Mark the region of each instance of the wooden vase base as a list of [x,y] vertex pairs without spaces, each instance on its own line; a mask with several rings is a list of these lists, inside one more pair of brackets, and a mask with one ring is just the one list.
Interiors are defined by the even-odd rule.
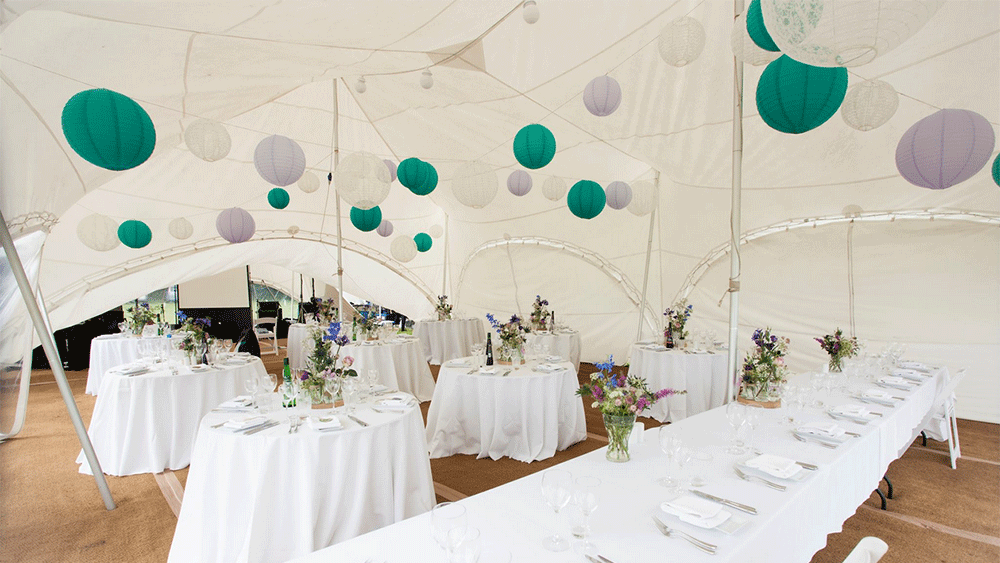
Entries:
[[780,399],[772,401],[758,401],[750,399],[747,399],[741,396],[737,396],[737,402],[750,406],[762,408],[773,409],[780,408],[781,404],[781,400]]

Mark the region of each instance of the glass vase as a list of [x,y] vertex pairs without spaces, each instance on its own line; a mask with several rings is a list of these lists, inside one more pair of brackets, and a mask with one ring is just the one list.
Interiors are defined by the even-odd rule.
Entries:
[[626,462],[630,460],[629,445],[629,438],[635,423],[636,416],[633,414],[623,415],[609,414],[605,413],[603,416],[605,427],[607,431],[609,441],[606,452],[606,460],[614,462]]
[[523,358],[523,352],[520,344],[510,344],[502,341],[497,353],[499,363],[507,365],[521,365]]
[[828,367],[829,367],[829,372],[836,373],[842,372],[843,358],[836,356],[831,356]]

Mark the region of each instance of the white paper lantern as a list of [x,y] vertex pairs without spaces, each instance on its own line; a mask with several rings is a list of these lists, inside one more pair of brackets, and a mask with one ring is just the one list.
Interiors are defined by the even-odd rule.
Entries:
[[218,122],[205,119],[199,119],[188,125],[184,133],[185,143],[192,154],[208,162],[218,161],[226,157],[231,150],[231,138],[224,126]]
[[429,69],[425,69],[420,77],[419,82],[422,88],[426,89],[430,89],[433,85],[434,82],[432,73]]
[[879,80],[868,80],[853,86],[847,93],[841,107],[841,114],[845,122],[850,126],[861,131],[868,131],[876,128],[887,122],[895,114],[899,103],[898,94],[890,84]]
[[300,232],[300,228],[297,226],[293,225],[288,227],[287,231],[289,235],[294,236]]
[[498,179],[496,173],[490,166],[478,161],[472,161],[461,165],[452,178],[451,186],[456,199],[464,205],[474,208],[482,208],[491,202],[495,197],[498,190]]
[[181,217],[172,220],[168,226],[168,231],[175,239],[184,240],[190,237],[193,233],[193,225],[185,218]]
[[605,75],[594,78],[586,85],[583,95],[584,104],[588,111],[595,116],[602,117],[612,114],[620,105],[622,98],[622,92],[619,84],[614,78]]
[[507,177],[507,186],[509,191],[516,196],[523,196],[530,192],[533,183],[530,175],[525,170],[515,170]]
[[382,159],[390,173],[391,181],[395,181],[397,178],[397,165],[394,161],[387,159]]
[[385,200],[389,193],[391,178],[390,173],[383,160],[372,154],[364,152],[359,152],[348,155],[338,164],[334,173],[335,185],[340,196],[350,205],[359,209],[367,210],[377,206]]
[[354,87],[357,93],[362,93],[366,92],[367,87],[366,82],[364,76],[358,78]]
[[390,221],[383,219],[380,224],[377,228],[376,231],[380,236],[385,237],[390,237],[394,230],[393,224]]
[[731,47],[735,58],[744,63],[756,66],[762,66],[767,64],[778,58],[782,53],[768,51],[757,46],[747,33],[745,13],[742,13],[736,18],[731,36]]
[[705,44],[705,30],[699,22],[689,17],[681,17],[667,25],[661,32],[659,36],[659,52],[664,61],[675,67],[682,67],[694,61],[701,53]]
[[606,204],[613,209],[618,210],[626,208],[630,203],[632,199],[632,189],[627,183],[620,181],[613,181],[605,188],[606,198]]
[[432,225],[427,232],[432,238],[440,238],[443,234],[443,228],[439,225]]
[[522,10],[523,10],[522,15],[526,23],[533,24],[537,22],[540,16],[539,8],[534,0],[527,0],[523,3]]
[[297,184],[300,190],[306,193],[312,193],[317,191],[321,185],[320,179],[311,171],[305,171],[298,181]]
[[77,227],[77,235],[80,241],[89,248],[99,251],[108,251],[113,249],[120,244],[117,232],[119,224],[109,217],[99,214],[91,214],[82,219]]
[[781,52],[798,61],[809,65],[829,67],[837,66],[852,67],[866,64],[892,50],[921,29],[943,3],[935,0],[882,0],[875,2],[868,0],[838,0],[834,2],[819,0],[760,0],[765,28]]
[[562,178],[553,176],[548,178],[544,183],[542,189],[543,196],[552,201],[558,201],[565,197],[567,190],[566,182]]
[[651,212],[657,206],[658,200],[658,196],[656,188],[652,182],[646,181],[635,182],[632,186],[632,199],[627,207],[630,212],[637,216],[643,216]]
[[255,222],[252,216],[246,211],[241,208],[235,207],[221,211],[217,218],[216,224],[217,230],[222,237],[231,243],[240,243],[248,240],[255,234]]
[[256,147],[254,157],[254,164],[259,174],[268,182],[277,186],[287,186],[299,180],[305,169],[305,156],[303,150],[294,140],[278,135],[272,135],[261,141]]
[[416,256],[418,251],[415,243],[412,237],[401,235],[392,241],[390,248],[390,252],[394,258],[400,262],[408,262]]

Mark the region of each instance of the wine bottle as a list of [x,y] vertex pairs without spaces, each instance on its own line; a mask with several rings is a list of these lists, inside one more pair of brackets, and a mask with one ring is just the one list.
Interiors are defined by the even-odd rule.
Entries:
[[674,349],[674,340],[673,338],[672,327],[668,326],[666,333],[665,340],[664,344],[666,348],[670,349]]
[[550,331],[554,332],[555,330],[555,321],[554,310],[550,312],[550,325],[549,327]]
[[291,375],[291,371],[288,358],[286,357],[283,362],[283,372],[282,376],[283,380],[282,389],[282,407],[286,408],[295,407],[295,400],[291,393],[292,388]]
[[491,334],[487,332],[486,352],[485,350],[486,361],[486,365],[489,366],[495,365],[494,364],[493,352],[491,338]]

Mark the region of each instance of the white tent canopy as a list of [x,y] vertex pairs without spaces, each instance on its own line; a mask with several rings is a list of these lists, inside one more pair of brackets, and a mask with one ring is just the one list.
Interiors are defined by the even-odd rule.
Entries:
[[[41,259],[40,283],[54,326],[67,326],[154,289],[247,264],[272,264],[336,285],[336,197],[325,180],[333,165],[335,91],[341,157],[361,150],[395,162],[414,156],[434,165],[441,181],[429,196],[416,196],[396,181],[380,210],[396,231],[388,238],[353,228],[343,202],[344,291],[421,319],[432,314],[435,296],[447,292],[458,311],[471,315],[527,313],[536,294],[546,297],[561,319],[582,331],[584,361],[614,354],[622,362],[638,324],[650,218],[608,208],[588,221],[541,194],[546,179],[637,182],[660,175],[644,337],[661,330],[663,309],[684,295],[695,305],[691,327],[725,331],[732,149],[732,1],[550,0],[538,2],[541,18],[531,26],[521,16],[521,1],[444,0],[295,2],[7,2],[2,3],[0,207],[15,238],[39,225],[50,228]],[[795,136],[774,131],[757,115],[754,94],[763,67],[745,66],[742,230],[752,238],[742,249],[741,356],[753,328],[767,326],[792,339],[790,361],[793,369],[815,369],[825,356],[813,339],[841,326],[876,347],[891,341],[911,343],[907,355],[971,370],[959,390],[959,415],[1000,423],[1000,194],[987,169],[953,188],[937,191],[915,187],[900,176],[893,161],[898,140],[912,124],[942,108],[974,110],[1000,129],[1000,3],[945,1],[924,27],[892,51],[849,71],[850,86],[872,77],[890,83],[900,95],[898,111],[884,126],[865,132],[850,128],[838,114],[813,131]],[[129,96],[147,110],[157,130],[156,150],[147,162],[123,173],[100,169],[76,155],[61,131],[61,108],[74,93],[103,87]],[[268,185],[253,167],[254,147],[273,133],[296,140],[322,187],[311,194],[289,185],[291,203],[280,211],[267,204]],[[535,187],[521,198],[505,190],[507,174],[520,168],[511,149],[518,129],[539,122],[551,130],[559,147],[550,165],[529,172]],[[154,233],[149,246],[95,251],[77,239],[79,221],[94,213],[146,222]],[[657,47],[660,30],[684,15],[702,24],[707,40],[700,57],[679,69],[664,62]],[[464,206],[454,197],[450,181],[461,164],[477,160],[495,170],[500,190],[482,210]],[[200,117],[222,122],[233,141],[227,157],[208,163],[192,155],[184,141],[184,129]],[[590,115],[580,98],[589,80],[605,74],[618,80],[624,94],[619,109],[607,118]],[[251,241],[230,246],[215,230],[219,210],[239,206],[252,213],[258,230]],[[409,262],[395,260],[389,244],[437,226],[448,233]],[[180,216],[191,222],[195,232],[183,241],[169,235],[168,224]],[[433,87],[425,90],[418,80],[426,67],[433,73]],[[863,210],[853,224],[843,219],[850,204]],[[360,94],[352,86],[363,75],[368,89]]]

